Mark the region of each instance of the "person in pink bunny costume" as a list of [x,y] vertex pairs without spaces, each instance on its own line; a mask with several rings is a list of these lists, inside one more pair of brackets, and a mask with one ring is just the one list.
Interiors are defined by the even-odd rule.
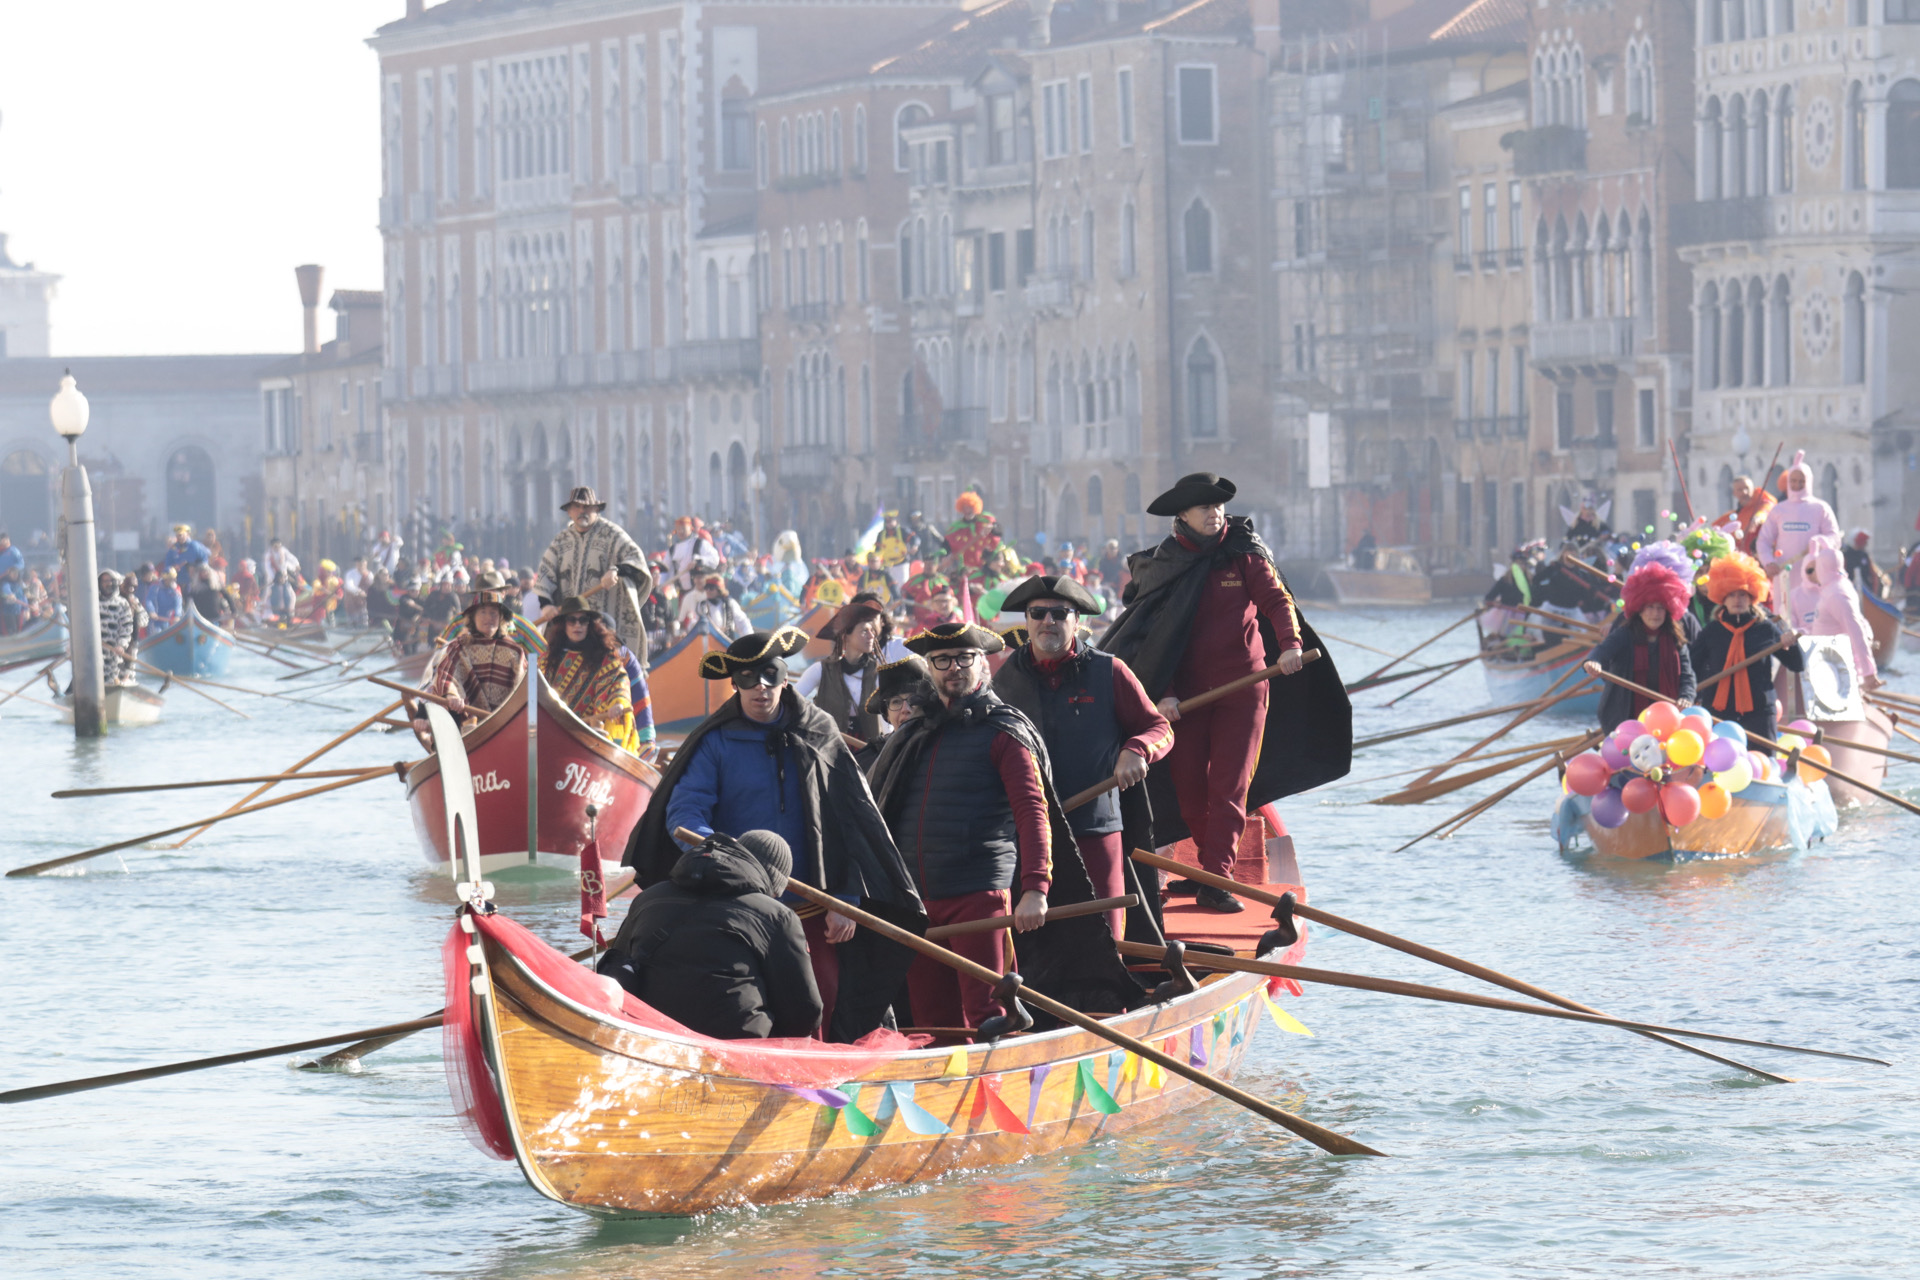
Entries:
[[1847,576],[1837,535],[1817,534],[1812,538],[1802,561],[1803,567],[1788,601],[1791,625],[1805,635],[1840,635],[1848,638],[1862,688],[1873,689],[1881,684],[1872,650],[1872,640],[1860,608],[1859,595]]
[[1803,450],[1797,452],[1783,476],[1787,495],[1769,512],[1757,538],[1754,555],[1773,581],[1773,593],[1775,600],[1789,600],[1792,592],[1800,586],[1801,576],[1797,571],[1813,537],[1829,534],[1837,544],[1840,531],[1834,511],[1826,502],[1812,495],[1810,471]]

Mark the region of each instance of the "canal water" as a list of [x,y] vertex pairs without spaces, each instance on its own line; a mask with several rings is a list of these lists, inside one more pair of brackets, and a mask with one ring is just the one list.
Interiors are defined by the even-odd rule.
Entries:
[[[1801,1080],[1776,1086],[1622,1032],[1326,988],[1289,1003],[1314,1038],[1258,1032],[1242,1084],[1392,1155],[1333,1159],[1222,1103],[1064,1155],[912,1189],[689,1220],[605,1223],[554,1205],[469,1145],[450,1115],[435,1033],[370,1057],[359,1075],[299,1073],[285,1057],[0,1110],[0,1272],[12,1277],[610,1277],[925,1276],[958,1277],[1578,1276],[1879,1277],[1920,1273],[1920,897],[1919,820],[1884,808],[1845,815],[1838,837],[1798,855],[1716,865],[1627,866],[1555,851],[1547,831],[1552,779],[1531,785],[1450,840],[1394,849],[1503,778],[1421,807],[1366,805],[1397,781],[1335,786],[1283,803],[1315,903],[1489,965],[1616,1014],[1889,1057],[1892,1068],[1736,1049],[1729,1054]],[[138,848],[88,864],[84,874],[0,881],[0,1078],[8,1088],[289,1041],[426,1015],[442,1002],[438,954],[454,896],[424,865],[396,781],[384,779],[221,825],[181,850]],[[327,695],[338,711],[224,694],[250,721],[175,689],[163,723],[81,746],[41,707],[0,706],[1,859],[9,867],[170,826],[222,808],[236,793],[203,790],[56,802],[53,789],[250,774],[286,766],[382,703],[363,685]],[[1388,709],[1406,683],[1356,697],[1362,734],[1487,705],[1472,666]],[[1438,607],[1396,615],[1308,608],[1316,623],[1343,637],[1397,653],[1458,615]],[[1487,990],[1366,942],[1318,930],[1309,964]],[[1360,752],[1354,780],[1431,763],[1479,738],[1489,721]],[[571,886],[501,883],[502,905],[556,943],[575,941]],[[320,763],[383,764],[417,754],[408,735],[365,733]],[[284,669],[242,656],[231,682],[271,688]],[[1349,680],[1383,660],[1342,642],[1328,642]],[[1434,659],[1471,653],[1470,629],[1429,650]],[[1920,770],[1896,764],[1894,786],[1920,798]],[[1572,731],[1564,720],[1527,727],[1537,739]]]

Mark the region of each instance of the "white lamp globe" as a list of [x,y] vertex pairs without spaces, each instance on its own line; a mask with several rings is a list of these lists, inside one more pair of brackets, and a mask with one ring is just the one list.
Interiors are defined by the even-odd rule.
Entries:
[[50,402],[50,415],[54,428],[64,439],[75,440],[86,431],[90,416],[90,408],[86,397],[78,391],[73,376],[69,373],[62,377],[59,390]]

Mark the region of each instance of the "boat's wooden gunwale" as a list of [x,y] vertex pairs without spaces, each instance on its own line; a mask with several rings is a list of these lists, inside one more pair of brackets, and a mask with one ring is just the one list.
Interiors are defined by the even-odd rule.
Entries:
[[1583,820],[1593,849],[1606,856],[1635,861],[1664,857],[1735,857],[1757,855],[1791,847],[1787,829],[1787,795],[1783,784],[1754,782],[1747,790],[1760,789],[1762,794],[1749,799],[1744,792],[1734,796],[1728,813],[1717,819],[1698,819],[1684,828],[1671,828],[1656,811],[1632,815],[1627,822],[1614,829],[1601,828],[1588,814]]
[[[576,743],[607,764],[649,787],[657,786],[658,774],[649,764],[614,744],[589,726],[551,692],[543,681],[541,688],[542,721],[552,719]],[[470,757],[515,721],[525,708],[527,682],[523,677],[507,701],[462,732],[462,740]],[[438,775],[440,767],[437,755],[430,754],[409,770],[407,776],[407,799],[411,799],[420,786]]]
[[[469,756],[507,727],[524,710],[527,684],[523,677],[505,703],[477,721],[461,733],[461,737]],[[441,772],[438,753],[429,753],[407,772],[407,798],[411,800],[416,790]]]

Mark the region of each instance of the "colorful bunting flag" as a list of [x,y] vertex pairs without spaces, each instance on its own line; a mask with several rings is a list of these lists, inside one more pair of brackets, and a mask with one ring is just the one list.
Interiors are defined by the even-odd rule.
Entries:
[[1026,1135],[1030,1130],[1001,1098],[999,1087],[1000,1076],[982,1076],[974,1082],[974,1095],[970,1119],[976,1123],[985,1115],[990,1114],[1000,1131]]
[[1302,1024],[1280,1008],[1263,989],[1261,996],[1276,1026],[1282,1030],[1295,1034],[1313,1037],[1313,1033]]
[[968,1054],[965,1048],[957,1047],[951,1052],[942,1076],[965,1076],[968,1071]]
[[1029,1103],[1026,1123],[1030,1131],[1035,1119],[1037,1106],[1041,1096],[1043,1082],[1051,1070],[1051,1064],[1041,1064],[1030,1069],[1029,1094]]
[[1194,1066],[1205,1066],[1208,1062],[1205,1041],[1205,1028],[1200,1024],[1196,1024],[1190,1030],[1188,1038],[1189,1042],[1189,1063]]
[[856,1137],[872,1137],[880,1132],[880,1126],[858,1107],[858,1097],[862,1086],[858,1084],[849,1084],[844,1087],[845,1103],[839,1110],[850,1135]]
[[949,1133],[950,1128],[914,1101],[915,1085],[910,1081],[896,1081],[886,1083],[881,1099],[875,1111],[875,1120],[884,1125],[897,1111],[909,1131],[922,1136],[930,1136]]
[[1126,1082],[1132,1082],[1138,1077],[1141,1060],[1134,1051],[1125,1051],[1121,1074],[1121,1081]]
[[1106,1088],[1109,1093],[1117,1095],[1124,1067],[1124,1061],[1127,1055],[1125,1051],[1116,1049],[1107,1054],[1108,1076]]
[[1239,1046],[1244,1042],[1247,1028],[1246,1020],[1244,1015],[1248,1012],[1248,1003],[1243,1001],[1233,1006],[1232,1013],[1232,1034],[1230,1040],[1230,1048]]
[[1081,1059],[1078,1064],[1078,1087],[1091,1107],[1102,1114],[1110,1115],[1118,1113],[1122,1108],[1096,1078],[1092,1059]]
[[837,1110],[848,1105],[849,1098],[847,1094],[835,1089],[825,1088],[809,1088],[775,1084],[770,1087],[800,1098]]

